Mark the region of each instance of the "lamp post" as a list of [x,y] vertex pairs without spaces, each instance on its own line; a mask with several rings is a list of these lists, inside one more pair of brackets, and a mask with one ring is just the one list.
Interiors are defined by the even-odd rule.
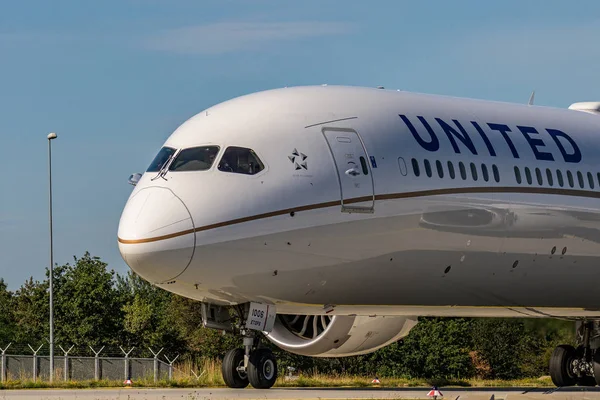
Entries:
[[51,146],[51,141],[57,138],[57,133],[50,133],[47,137],[48,141],[49,179],[49,216],[50,238],[50,263],[49,286],[49,323],[50,337],[49,341],[50,349],[50,368],[49,378],[50,382],[53,382],[54,368],[54,332],[53,309],[53,266],[54,262],[53,257],[53,234],[52,211],[52,169]]

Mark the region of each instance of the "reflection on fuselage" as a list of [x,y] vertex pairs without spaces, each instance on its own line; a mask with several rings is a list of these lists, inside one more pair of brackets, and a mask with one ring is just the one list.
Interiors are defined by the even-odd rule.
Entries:
[[591,212],[545,209],[526,205],[520,206],[512,204],[474,204],[462,206],[432,207],[421,215],[420,226],[429,229],[467,234],[473,234],[485,236],[519,238],[561,238],[567,236],[573,236],[600,243],[600,230],[597,223],[599,219],[598,215]]

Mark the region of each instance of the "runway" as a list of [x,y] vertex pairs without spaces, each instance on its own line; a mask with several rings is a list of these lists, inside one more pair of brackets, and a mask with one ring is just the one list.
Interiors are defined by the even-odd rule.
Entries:
[[[342,388],[285,388],[265,390],[257,390],[251,389],[239,390],[220,388],[208,389],[204,388],[194,389],[162,389],[128,388],[126,389],[107,389],[23,390],[10,390],[0,391],[0,399],[35,400],[63,400],[67,399],[88,400],[202,400],[240,399],[244,400],[257,399],[427,399],[428,388],[372,388],[368,389]],[[546,399],[551,400],[600,399],[600,388],[567,388],[558,390],[547,388],[457,388],[447,389],[441,388],[445,400],[490,400],[494,395],[494,400],[523,400]]]

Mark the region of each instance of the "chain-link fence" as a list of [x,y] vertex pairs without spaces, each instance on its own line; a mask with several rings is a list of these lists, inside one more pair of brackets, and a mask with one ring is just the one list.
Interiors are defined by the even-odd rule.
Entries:
[[[128,349],[118,348],[120,355],[112,348],[107,349],[103,347],[99,349],[90,348],[86,351],[75,352],[82,355],[72,355],[74,347],[67,349],[58,346],[58,355],[55,351],[54,362],[54,380],[62,380],[66,381],[75,380],[153,380],[172,379],[175,367],[173,365],[178,356],[171,359],[159,350],[148,349],[149,353],[138,351],[133,358],[132,355],[134,348]],[[40,346],[36,348],[29,345],[25,346],[9,346],[0,347],[0,383],[9,380],[49,380],[50,372],[50,358],[48,354],[48,346]],[[27,348],[30,354],[23,354]],[[40,351],[45,347],[45,352]]]

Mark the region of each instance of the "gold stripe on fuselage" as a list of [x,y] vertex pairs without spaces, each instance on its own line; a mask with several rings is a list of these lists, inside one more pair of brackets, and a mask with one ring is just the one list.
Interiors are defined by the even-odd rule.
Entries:
[[[453,188],[435,189],[401,193],[381,194],[374,196],[375,201],[423,197],[429,196],[459,194],[496,193],[544,194],[549,195],[557,195],[600,199],[600,192],[585,190],[557,188],[533,187],[466,187],[464,188]],[[148,243],[165,240],[189,234],[238,224],[287,214],[294,212],[307,211],[341,205],[341,200],[327,202],[279,210],[247,217],[240,218],[199,227],[166,235],[142,239],[126,239],[118,238],[119,243],[126,244],[135,244]],[[350,204],[363,202],[373,200],[373,196],[363,196],[355,198],[344,200],[344,204]]]

